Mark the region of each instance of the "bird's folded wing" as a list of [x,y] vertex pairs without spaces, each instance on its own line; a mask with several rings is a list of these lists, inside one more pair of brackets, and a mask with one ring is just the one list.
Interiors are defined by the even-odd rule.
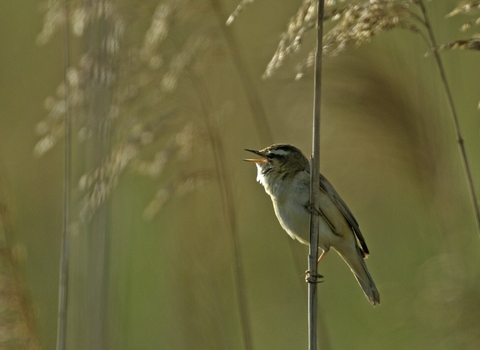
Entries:
[[368,248],[364,238],[359,228],[358,223],[350,210],[344,201],[343,201],[334,188],[326,178],[322,175],[320,175],[320,188],[332,201],[343,215],[351,227],[355,234],[360,244],[364,254],[366,255],[370,254]]

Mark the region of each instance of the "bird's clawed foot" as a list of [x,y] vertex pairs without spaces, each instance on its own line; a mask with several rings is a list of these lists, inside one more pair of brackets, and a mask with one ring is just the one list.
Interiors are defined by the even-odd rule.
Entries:
[[305,271],[305,281],[308,283],[313,283],[315,284],[325,282],[322,280],[324,276],[319,274],[313,274],[310,270],[306,270],[308,271]]

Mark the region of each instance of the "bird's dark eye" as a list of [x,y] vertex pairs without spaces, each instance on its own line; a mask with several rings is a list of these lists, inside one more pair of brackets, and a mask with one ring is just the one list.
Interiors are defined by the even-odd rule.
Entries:
[[275,155],[272,153],[271,153],[267,155],[267,158],[271,160],[274,159]]

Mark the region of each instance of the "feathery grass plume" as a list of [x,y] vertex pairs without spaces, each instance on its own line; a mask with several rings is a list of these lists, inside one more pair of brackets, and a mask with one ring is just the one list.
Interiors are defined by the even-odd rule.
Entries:
[[36,350],[40,349],[36,333],[36,328],[34,315],[32,305],[21,276],[17,253],[2,241],[0,244],[0,339],[0,349],[19,349]]
[[459,5],[446,16],[447,18],[450,17],[460,14],[464,14],[476,9],[480,9],[480,1],[476,0],[477,1],[473,1],[463,2],[463,3]]
[[[471,2],[464,3],[456,8],[448,14],[447,13],[446,18],[451,18],[451,17],[463,14],[465,15],[472,14],[469,12],[473,12],[474,15],[478,16],[478,15],[480,11],[480,1],[469,1]],[[480,17],[475,18],[477,19],[471,20],[462,25],[461,29],[462,31],[466,31],[472,27],[472,25],[479,25],[480,23]]]
[[176,89],[181,74],[185,72],[186,67],[192,62],[195,57],[201,54],[201,52],[210,46],[208,41],[212,38],[210,34],[206,32],[196,35],[192,35],[185,44],[181,52],[180,52],[172,58],[169,69],[162,79],[160,83],[161,88],[166,92],[171,92]]
[[67,71],[67,83],[61,83],[57,89],[55,97],[51,96],[45,100],[45,107],[48,112],[47,116],[36,125],[36,132],[41,138],[34,147],[34,154],[39,157],[51,150],[64,135],[64,127],[66,108],[66,84],[68,84],[69,98],[70,109],[78,111],[84,106],[85,98],[85,90],[87,82],[88,72],[93,68],[93,59],[89,54],[85,54],[80,60],[77,68],[72,67]]
[[[120,174],[135,160],[139,159],[142,151],[147,145],[146,138],[147,132],[142,132],[142,136],[135,135],[136,130],[154,128],[155,132],[150,134],[152,144],[165,136],[170,137],[167,130],[164,136],[158,127],[158,108],[175,109],[175,93],[187,66],[210,49],[213,39],[212,30],[195,30],[184,43],[183,47],[168,58],[169,50],[161,47],[175,23],[187,22],[196,17],[201,25],[202,15],[198,10],[205,11],[207,1],[171,0],[161,2],[151,2],[145,6],[150,7],[154,4],[150,25],[147,29],[140,45],[131,45],[126,56],[116,55],[112,62],[122,76],[120,81],[113,72],[103,71],[97,66],[94,52],[86,52],[80,60],[77,66],[69,68],[68,80],[60,85],[55,96],[47,98],[45,105],[49,114],[36,126],[36,131],[41,137],[34,149],[34,154],[39,157],[51,150],[64,135],[65,108],[66,104],[65,98],[66,84],[68,84],[70,107],[78,128],[79,139],[86,142],[92,135],[91,124],[86,117],[85,110],[86,95],[91,75],[105,78],[111,83],[116,82],[115,90],[119,93],[110,103],[110,113],[106,118],[119,133],[120,140],[100,166],[83,175],[79,183],[80,190],[86,191],[83,201],[81,213],[82,218],[90,217],[116,186]],[[109,1],[101,1],[98,6],[90,6],[87,2],[80,0],[72,0],[67,15],[62,2],[58,0],[49,0],[45,5],[46,11],[43,30],[39,35],[37,41],[44,44],[62,27],[68,17],[73,34],[77,36],[84,36],[86,28],[97,18],[102,16],[114,18],[114,34],[106,38],[105,46],[111,55],[116,54],[119,47],[119,39],[129,27]],[[167,101],[166,96],[174,97]]]
[[156,8],[149,28],[145,34],[143,44],[140,50],[140,54],[143,60],[148,61],[152,68],[156,68],[161,61],[161,57],[157,51],[162,42],[167,38],[170,29],[175,18],[175,13],[179,8],[185,4],[185,1],[170,1],[168,2],[159,4]]
[[[90,50],[82,55],[76,67],[69,67],[66,76],[66,80],[59,85],[54,97],[50,96],[45,101],[45,107],[48,112],[47,116],[36,125],[36,133],[42,137],[35,146],[34,151],[35,156],[41,156],[50,151],[64,135],[64,127],[66,108],[66,91],[69,91],[69,107],[77,120],[85,117],[86,90],[91,83],[95,84],[102,81],[111,86],[117,77],[115,72],[105,65],[101,66],[97,57],[100,53],[94,50]],[[46,10],[42,32],[37,37],[37,44],[42,45],[48,42],[62,27],[68,19],[73,34],[79,37],[84,37],[85,29],[92,25],[94,21],[100,18],[111,21],[113,27],[109,31],[102,43],[103,50],[107,57],[108,64],[114,64],[120,47],[120,41],[123,36],[126,25],[116,6],[112,1],[106,0],[92,3],[81,0],[73,0],[69,5],[70,12],[66,14],[64,3],[59,0],[48,0],[45,5]],[[81,137],[85,138],[88,133],[86,129],[81,128]],[[89,121],[80,121],[86,125]],[[112,113],[107,119],[115,114]]]
[[[304,0],[300,6],[297,12],[290,20],[287,26],[287,31],[282,34],[278,47],[267,67],[263,77],[266,78],[271,76],[282,64],[285,59],[286,58],[299,50],[303,39],[307,32],[315,28],[317,12],[317,0]],[[337,7],[337,5],[345,2],[345,0],[332,0],[328,1],[325,1],[325,6],[324,21],[337,19],[340,14],[345,10],[345,6]],[[315,52],[314,48],[308,56],[311,63],[310,67],[313,67]]]
[[[103,163],[99,167],[84,175],[80,181],[80,189],[87,192],[83,199],[80,214],[82,221],[92,216],[95,211],[107,198],[113,189],[117,186],[119,177],[127,168],[131,162],[138,159],[142,150],[147,146],[151,145],[169,135],[165,124],[161,119],[156,122],[147,124],[143,120],[138,120],[134,127],[130,126],[125,130],[130,130],[126,137],[127,141],[118,144]],[[176,90],[181,76],[186,70],[186,66],[205,49],[209,47],[207,42],[211,38],[207,32],[193,35],[189,38],[181,51],[173,56],[167,71],[157,81],[158,87],[155,93],[157,102]],[[159,152],[149,166],[144,162],[139,166],[143,168],[143,173],[160,173],[168,160],[179,154],[190,154],[184,149],[191,146],[193,134],[191,124],[187,124],[182,131],[175,135],[167,147]],[[128,117],[125,124],[131,124]]]
[[[480,32],[475,32],[471,38],[461,40],[457,40],[447,43],[441,45],[437,48],[440,51],[452,49],[456,49],[475,50],[475,51],[480,50]],[[480,1],[476,0],[463,3],[458,6],[447,15],[446,18],[451,18],[451,17],[463,14],[470,14],[470,12],[478,16],[478,13],[480,9]],[[462,25],[461,30],[465,32],[470,29],[474,25],[480,25],[480,16],[475,19],[467,22]],[[480,110],[480,101],[478,107]]]
[[[157,4],[152,14],[151,23],[145,33],[143,42],[137,46],[133,45],[125,56],[118,54],[121,39],[127,27],[118,10],[110,1],[101,1],[92,6],[81,0],[73,0],[69,7],[68,19],[74,34],[81,37],[96,18],[111,18],[113,24],[112,33],[105,38],[104,47],[110,57],[109,62],[122,74],[119,78],[116,73],[98,65],[95,52],[85,52],[76,67],[69,68],[66,82],[60,84],[55,96],[47,98],[45,105],[48,112],[47,116],[37,124],[36,131],[41,137],[34,149],[34,154],[39,157],[51,150],[64,135],[64,127],[66,107],[65,84],[68,84],[70,108],[78,126],[78,136],[81,141],[87,141],[92,135],[91,126],[85,111],[88,90],[92,79],[102,79],[110,86],[115,82],[118,95],[111,100],[106,122],[119,131],[119,140],[126,140],[117,143],[101,165],[82,176],[79,183],[80,190],[86,191],[80,213],[82,220],[90,217],[116,186],[120,175],[134,160],[139,158],[141,150],[162,138],[162,116],[158,117],[158,107],[172,109],[171,101],[166,101],[165,97],[174,93],[185,70],[192,60],[210,47],[212,35],[211,31],[199,31],[189,36],[182,49],[169,58],[169,63],[164,69],[160,69],[165,59],[162,56],[169,51],[159,49],[174,23],[188,20],[200,14],[192,14],[190,0],[173,0]],[[65,22],[67,17],[62,1],[49,0],[46,5],[47,12],[44,21],[44,27],[38,38],[39,43],[46,43]],[[199,5],[195,4],[195,9],[199,10]]]
[[391,30],[397,28],[409,30],[415,33],[419,33],[419,29],[413,20],[421,21],[417,14],[411,11],[408,3],[404,1],[388,0],[371,0],[368,2],[357,4],[349,4],[335,15],[334,19],[337,24],[325,35],[324,52],[335,54],[345,49],[347,45],[351,42],[358,46],[365,42],[370,40],[373,36],[383,31]]
[[[480,1],[476,0],[477,1],[470,1],[466,3],[463,3],[459,5],[453,10],[448,14],[447,13],[446,18],[449,18],[457,15],[464,14],[470,14],[470,12],[474,12],[478,13],[478,10],[480,10]],[[465,31],[471,28],[472,25],[479,25],[480,23],[480,16],[475,19],[467,22],[462,26],[462,31]]]
[[[84,34],[84,31],[92,22],[101,17],[107,18],[111,17],[115,17],[114,21],[118,27],[115,30],[124,30],[124,24],[120,19],[117,12],[116,7],[111,1],[101,1],[93,3],[81,0],[73,0],[69,1],[69,6],[70,10],[67,15],[63,1],[59,0],[48,0],[40,6],[45,11],[44,22],[42,30],[37,37],[36,41],[38,45],[43,45],[49,42],[54,35],[65,26],[67,18],[71,24],[71,29],[73,34],[80,37]],[[113,37],[108,39],[115,39]],[[106,43],[108,45],[113,43]]]
[[[102,152],[95,154],[97,163],[79,179],[79,188],[82,196],[76,225],[80,222],[94,225],[97,218],[104,219],[105,210],[103,204],[118,184],[123,173],[130,169],[141,175],[152,177],[159,182],[160,189],[144,211],[145,218],[152,218],[172,196],[186,194],[212,178],[216,181],[224,181],[201,169],[176,169],[172,165],[176,160],[192,162],[192,144],[203,146],[204,142],[197,142],[198,130],[203,131],[193,119],[199,103],[213,104],[202,100],[204,96],[193,87],[188,77],[192,69],[202,70],[207,63],[211,65],[217,36],[205,19],[204,13],[193,13],[192,9],[212,9],[200,4],[211,3],[202,0],[160,1],[149,1],[147,5],[138,7],[139,13],[149,6],[150,25],[146,27],[141,39],[129,41],[130,29],[135,26],[135,15],[123,13],[120,5],[115,9],[119,11],[118,17],[125,25],[119,33],[119,39],[100,50],[108,49],[100,67],[96,51],[84,53],[86,68],[82,70],[81,61],[72,68],[71,81],[66,82],[72,95],[78,94],[77,103],[70,104],[75,120],[75,129],[81,141],[93,140],[100,144],[99,123],[89,119],[87,101],[100,85],[109,99],[105,102],[92,98],[107,112],[99,117],[102,125],[107,123],[109,140],[102,145]],[[61,128],[65,120],[65,112],[60,109],[65,99],[64,87],[55,97],[49,100],[49,111],[57,107],[55,117],[48,118],[37,128],[43,138],[50,141],[36,152],[41,155],[49,151],[64,134],[52,132],[57,128]],[[64,15],[63,21],[71,21],[76,34],[86,38],[90,31],[93,15],[89,8],[81,7],[85,0],[72,0],[69,5],[70,13]],[[235,210],[230,207],[224,218],[230,225],[234,221]],[[169,182],[160,177],[167,168],[175,180]],[[234,269],[240,270],[242,265],[235,256],[229,259],[235,265]],[[45,41],[52,36],[55,29],[42,36]],[[165,121],[164,115],[169,113],[176,116]],[[236,294],[246,294],[239,286]],[[120,43],[129,50],[118,50]],[[239,308],[245,308],[245,303],[238,302]],[[138,26],[133,31],[133,37],[137,36]],[[94,85],[101,78],[104,84]],[[229,194],[222,193],[222,201]],[[197,99],[191,98],[192,90]],[[147,160],[153,152],[153,159]],[[205,117],[211,118],[213,113]]]
[[87,221],[95,212],[98,207],[103,203],[118,184],[120,175],[130,166],[139,173],[145,175],[158,178],[161,174],[169,161],[176,157],[184,160],[190,152],[194,136],[194,128],[192,124],[187,124],[181,131],[177,133],[167,141],[167,146],[161,150],[157,152],[152,161],[142,161],[138,159],[144,147],[151,146],[165,135],[162,133],[168,133],[170,114],[162,120],[159,120],[155,123],[145,124],[137,123],[131,127],[131,132],[128,136],[126,141],[117,144],[103,164],[81,177],[79,183],[79,189],[86,193],[82,201],[80,212],[80,217],[81,221]]
[[22,249],[18,247],[14,247],[14,230],[11,209],[7,202],[4,188],[4,180],[0,174],[0,290],[0,349],[15,349],[38,350],[40,349],[37,333],[36,322],[31,300],[21,272]]
[[[471,38],[455,40],[441,45],[437,48],[432,48],[428,54],[432,53],[433,50],[443,50],[456,49],[473,50],[477,51],[480,50],[480,33],[478,32],[473,34]],[[465,14],[469,14],[472,12],[478,16],[480,8],[480,1],[469,1],[471,2],[464,3],[458,6],[448,14],[447,14],[446,18],[450,18],[454,16]],[[462,25],[461,30],[465,32],[470,29],[474,25],[480,25],[480,16],[475,19],[467,22]]]
[[285,58],[298,50],[300,46],[302,38],[306,32],[314,27],[316,22],[317,4],[317,0],[303,0],[301,5],[295,16],[292,17],[289,22],[287,27],[287,31],[283,33],[276,51],[274,55],[268,64],[263,77],[269,77],[281,66]]
[[108,195],[117,185],[119,176],[134,157],[138,156],[139,150],[138,145],[132,142],[116,146],[110,155],[101,166],[86,174],[81,177],[79,184],[80,190],[89,190],[83,199],[80,211],[80,217],[82,221],[91,217],[96,210],[106,199]]
[[231,24],[239,15],[248,5],[249,4],[254,2],[254,0],[241,0],[241,2],[239,3],[234,11],[229,17],[226,22],[226,24],[227,26]]
[[[83,200],[83,204],[80,212],[80,216],[83,221],[89,218],[113,190],[118,184],[119,177],[127,167],[135,160],[132,167],[137,169],[139,173],[156,178],[160,176],[166,165],[174,159],[180,158],[186,158],[185,154],[190,154],[190,150],[192,145],[193,131],[192,125],[187,125],[182,132],[174,136],[170,142],[167,142],[168,146],[157,153],[150,162],[137,160],[143,146],[150,145],[157,136],[153,131],[140,130],[139,125],[134,132],[138,136],[132,136],[129,141],[116,147],[111,153],[108,159],[99,167],[87,174],[83,175],[80,181],[80,189],[88,192]],[[168,193],[172,195],[176,189],[183,189],[185,184],[194,183],[193,180],[200,180],[199,176],[189,176],[183,181],[177,182],[169,187]],[[151,214],[153,214],[154,199],[146,210]],[[157,192],[156,199],[158,201],[159,195]],[[150,214],[147,218],[152,218]],[[160,132],[157,128],[156,133]]]
[[47,43],[59,29],[65,24],[67,15],[66,17],[65,7],[62,1],[58,0],[49,0],[41,5],[43,10],[45,11],[44,22],[42,30],[37,37],[36,41],[38,45],[43,45]]
[[[416,33],[421,33],[416,24],[423,22],[416,13],[411,10],[409,2],[396,0],[371,0],[360,2],[353,2],[339,5],[336,1],[326,2],[324,20],[330,22],[333,26],[324,36],[323,52],[334,55],[346,49],[348,44],[354,43],[357,47],[382,31],[391,30],[397,28],[404,29]],[[281,66],[285,58],[298,51],[305,34],[314,27],[317,2],[312,0],[304,0],[295,16],[290,20],[286,31],[282,35],[277,49],[266,69],[264,77],[269,77]],[[312,67],[313,63],[314,50],[312,50],[297,68],[297,78],[301,77],[305,69]]]
[[476,37],[468,39],[462,40],[457,40],[447,43],[441,45],[437,48],[431,49],[428,54],[429,54],[434,50],[438,50],[443,51],[441,50],[457,49],[472,50],[476,50],[476,51],[480,50],[480,38],[474,38]]

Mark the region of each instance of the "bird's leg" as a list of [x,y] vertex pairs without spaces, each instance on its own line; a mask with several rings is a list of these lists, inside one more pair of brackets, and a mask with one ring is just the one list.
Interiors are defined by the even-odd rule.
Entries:
[[[324,282],[319,280],[319,279],[324,277],[318,273],[314,274],[312,271],[308,270],[306,271],[305,272],[305,282],[310,283],[320,283]],[[324,250],[320,256],[317,261],[317,266],[319,262],[320,262],[327,252],[327,250]]]
[[[306,271],[305,272],[306,276],[305,279],[307,283],[321,283],[324,281],[319,281],[320,278],[323,278],[323,275],[317,274],[311,274],[313,273],[309,270],[308,270]],[[323,250],[320,256],[317,261],[317,266],[320,262],[324,257],[328,251],[329,250]]]
[[[335,227],[329,221],[321,210],[322,209],[318,209],[310,202],[305,205],[305,207],[309,213],[323,217],[334,233],[336,233]],[[306,275],[305,279],[307,283],[319,283],[324,282],[319,280],[319,279],[323,278],[323,275],[317,274],[313,274],[312,271],[308,270],[304,272]],[[317,265],[318,265],[325,255],[327,251],[328,250],[323,250],[323,251],[317,261]]]
[[324,257],[328,251],[329,250],[323,250],[323,251],[317,261],[317,266],[320,262]]

